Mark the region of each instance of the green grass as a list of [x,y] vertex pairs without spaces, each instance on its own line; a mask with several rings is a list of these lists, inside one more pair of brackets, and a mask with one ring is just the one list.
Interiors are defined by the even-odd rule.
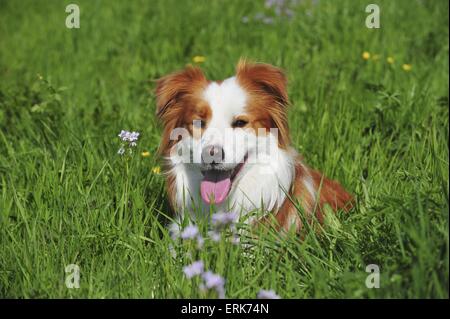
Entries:
[[[449,232],[448,17],[448,1],[377,1],[381,8],[381,29],[368,29],[364,26],[366,1],[302,1],[293,20],[277,19],[271,26],[258,22],[241,23],[242,18],[266,10],[261,1],[77,1],[81,10],[81,29],[65,29],[65,6],[74,1],[0,1],[0,296],[16,298],[67,298],[155,298],[206,297],[198,292],[197,282],[185,279],[181,268],[193,259],[202,258],[209,269],[226,277],[226,297],[254,298],[260,288],[272,289],[285,298],[449,298]],[[321,233],[307,232],[303,242],[293,236],[281,241],[268,234],[250,242],[255,248],[248,253],[249,246],[207,242],[200,252],[188,243],[173,242],[168,235],[165,215],[169,213],[162,176],[152,173],[161,130],[155,117],[154,80],[189,63],[196,54],[207,57],[201,66],[210,78],[221,79],[232,75],[239,57],[274,64],[287,70],[291,103],[289,117],[293,142],[309,164],[343,183],[359,200],[353,212],[328,221]],[[117,135],[121,129],[139,130],[142,134],[136,155],[126,163],[116,154],[120,143]],[[64,266],[74,263],[81,267],[80,289],[66,289]],[[381,272],[380,289],[368,289],[365,285],[367,264],[379,264]],[[364,50],[380,57],[366,61],[361,57]],[[401,69],[404,63],[413,65],[410,73]],[[150,151],[151,157],[140,157],[141,151]],[[170,244],[179,257],[170,257]],[[392,65],[386,62],[388,55],[396,59]]]

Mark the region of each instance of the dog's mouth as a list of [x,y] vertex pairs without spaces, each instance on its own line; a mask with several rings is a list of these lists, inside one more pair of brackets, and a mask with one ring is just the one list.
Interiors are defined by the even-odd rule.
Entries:
[[204,202],[208,204],[214,203],[215,204],[219,204],[223,202],[227,197],[231,189],[232,184],[236,177],[242,169],[245,164],[247,160],[247,155],[246,155],[243,162],[240,163],[232,169],[226,170],[211,169],[204,171],[202,171],[203,179],[200,184],[200,190],[201,196]]

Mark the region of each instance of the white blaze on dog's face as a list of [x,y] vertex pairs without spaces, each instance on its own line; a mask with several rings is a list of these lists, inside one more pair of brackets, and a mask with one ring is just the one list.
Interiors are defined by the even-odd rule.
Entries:
[[216,204],[222,203],[226,198],[231,189],[232,179],[236,178],[237,175],[247,160],[247,154],[254,151],[255,144],[254,140],[255,134],[249,130],[245,131],[241,128],[248,124],[246,109],[248,98],[246,93],[242,87],[237,83],[236,76],[223,81],[222,83],[213,82],[208,85],[203,93],[203,97],[208,104],[211,110],[211,118],[205,122],[206,129],[201,137],[201,143],[198,143],[193,151],[198,154],[202,154],[202,160],[198,163],[198,167],[201,171],[204,177],[200,185],[200,192],[203,200],[209,204],[213,199]]
[[[178,172],[183,175],[187,170],[191,175],[184,182],[190,190],[197,187],[204,204],[209,204],[213,202],[218,205],[225,201],[242,178],[253,178],[256,173],[248,174],[257,165],[260,169],[264,163],[270,167],[277,164],[279,152],[287,148],[289,141],[286,114],[287,99],[285,77],[279,69],[265,64],[248,64],[241,62],[238,66],[236,75],[221,82],[212,82],[207,80],[199,69],[190,67],[183,71],[165,77],[159,80],[157,88],[157,101],[158,113],[164,124],[164,132],[161,147],[162,153],[170,159],[171,169],[181,165],[183,169]],[[255,179],[254,183],[264,183]]]

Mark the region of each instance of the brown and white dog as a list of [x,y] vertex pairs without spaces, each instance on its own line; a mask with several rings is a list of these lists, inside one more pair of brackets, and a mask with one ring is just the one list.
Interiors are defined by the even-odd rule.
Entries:
[[320,222],[323,218],[323,207],[327,204],[335,211],[342,209],[346,211],[352,206],[353,199],[340,184],[325,177],[321,173],[306,166],[299,155],[290,145],[287,115],[288,97],[286,87],[286,77],[281,70],[268,64],[252,63],[242,60],[238,63],[235,76],[221,81],[209,81],[199,68],[190,66],[181,71],[167,75],[157,81],[156,93],[157,115],[165,126],[159,151],[165,159],[164,171],[167,177],[167,188],[171,205],[175,212],[182,216],[187,213],[194,217],[200,214],[210,214],[211,208],[216,212],[234,211],[243,216],[257,211],[264,214],[247,218],[249,222],[273,220],[282,228],[287,230],[294,226],[299,231],[302,225],[298,205],[309,216],[316,215]]

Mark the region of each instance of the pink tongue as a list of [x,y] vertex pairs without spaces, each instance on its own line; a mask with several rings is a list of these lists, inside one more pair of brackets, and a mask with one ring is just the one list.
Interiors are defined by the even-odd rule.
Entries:
[[231,187],[231,182],[229,174],[225,173],[213,172],[206,172],[200,186],[201,196],[204,201],[209,204],[213,201],[216,205],[222,203],[226,198]]

